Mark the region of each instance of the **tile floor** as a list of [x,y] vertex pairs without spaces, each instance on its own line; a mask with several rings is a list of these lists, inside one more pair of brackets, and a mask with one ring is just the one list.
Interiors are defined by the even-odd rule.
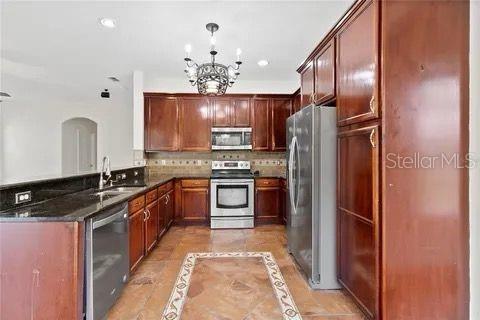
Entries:
[[[263,251],[271,252],[280,268],[293,298],[303,318],[307,320],[358,320],[363,319],[358,309],[349,298],[341,291],[311,291],[286,250],[286,238],[284,226],[262,226],[254,229],[236,230],[211,230],[207,227],[190,226],[192,227],[172,227],[161,240],[159,244],[141,264],[133,274],[120,299],[112,309],[107,318],[127,320],[161,319],[165,305],[169,298],[185,255],[191,252]],[[238,314],[230,312],[221,316],[213,313],[208,313],[201,315],[186,312],[182,314],[182,319],[217,319],[221,320],[234,319],[273,319],[258,310],[245,314],[245,309],[240,300],[231,309],[239,309]],[[205,301],[202,303],[215,305],[232,299],[228,295],[212,297],[210,301]],[[188,293],[189,299],[198,294],[198,288],[191,287]],[[193,310],[195,306],[191,305],[183,311]],[[207,276],[199,272],[199,276]]]

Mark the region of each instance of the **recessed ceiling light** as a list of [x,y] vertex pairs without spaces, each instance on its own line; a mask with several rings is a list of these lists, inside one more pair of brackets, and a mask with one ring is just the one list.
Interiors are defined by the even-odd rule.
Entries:
[[108,28],[114,28],[116,27],[116,23],[114,19],[108,18],[101,18],[100,21],[101,25]]
[[261,60],[256,63],[261,67],[264,67],[268,65],[270,63],[266,60]]

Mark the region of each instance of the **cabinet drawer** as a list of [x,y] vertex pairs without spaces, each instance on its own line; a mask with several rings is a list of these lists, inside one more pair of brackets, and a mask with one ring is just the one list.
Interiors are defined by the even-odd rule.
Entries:
[[152,202],[157,199],[157,190],[155,189],[153,190],[152,190],[148,192],[147,191],[146,198],[146,203],[148,204]]
[[170,181],[166,183],[157,188],[158,192],[158,196],[160,197],[169,191],[173,189],[173,181]]
[[280,179],[272,178],[260,178],[262,179],[257,179],[255,180],[256,186],[262,187],[279,187],[280,185]]
[[209,185],[209,180],[207,179],[183,179],[181,183],[182,185],[182,187],[208,187]]
[[145,204],[145,195],[142,195],[134,199],[129,202],[129,212],[130,214],[134,213],[139,210],[143,208]]

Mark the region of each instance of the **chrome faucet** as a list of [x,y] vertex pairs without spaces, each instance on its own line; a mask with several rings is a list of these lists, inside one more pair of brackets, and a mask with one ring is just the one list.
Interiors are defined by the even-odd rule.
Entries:
[[[108,182],[111,177],[110,159],[109,158],[108,156],[104,156],[102,161],[102,165],[100,174],[99,185],[99,189],[103,189],[105,183],[106,184]],[[107,175],[107,179],[105,181],[103,178],[105,173],[106,177]]]

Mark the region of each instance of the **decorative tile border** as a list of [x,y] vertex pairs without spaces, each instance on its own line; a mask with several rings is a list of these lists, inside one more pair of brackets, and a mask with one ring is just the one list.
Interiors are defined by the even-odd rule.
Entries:
[[272,287],[276,295],[283,314],[283,319],[294,320],[301,320],[302,318],[295,304],[277,264],[270,252],[207,252],[203,253],[188,253],[185,258],[168,302],[161,319],[169,320],[180,319],[180,318],[186,298],[195,264],[197,258],[262,258],[268,273]]

